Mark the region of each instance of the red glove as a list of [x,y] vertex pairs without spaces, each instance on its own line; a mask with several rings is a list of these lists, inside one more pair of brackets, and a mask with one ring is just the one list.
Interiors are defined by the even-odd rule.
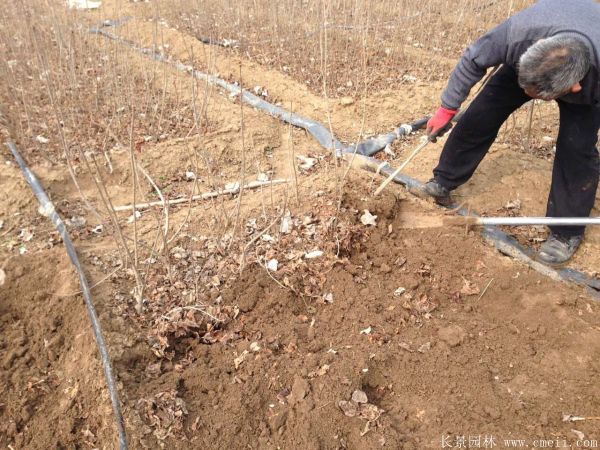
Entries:
[[451,121],[457,113],[459,111],[445,108],[443,106],[438,109],[433,117],[428,121],[426,130],[428,137],[431,142],[436,142],[438,137],[443,135],[453,127]]

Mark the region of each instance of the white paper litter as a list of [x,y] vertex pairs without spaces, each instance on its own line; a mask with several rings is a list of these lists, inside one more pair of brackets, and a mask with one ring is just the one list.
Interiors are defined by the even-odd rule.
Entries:
[[259,346],[258,342],[252,342],[250,345],[250,350],[253,352],[259,352],[261,349],[260,344]]
[[36,140],[38,143],[45,144],[49,143],[49,139],[41,135],[37,135],[39,136],[36,136]]
[[139,211],[135,211],[135,213],[130,216],[127,221],[128,223],[132,223],[136,220],[142,217],[141,213]]
[[269,175],[265,173],[259,173],[257,177],[257,181],[262,182],[268,182],[270,179]]
[[225,39],[227,38],[223,39],[221,43],[222,43],[223,47],[235,47],[239,46],[239,41],[232,39]]
[[314,158],[307,157],[302,155],[296,155],[297,159],[300,161],[299,168],[305,171],[306,171],[310,170],[316,163],[318,161]]
[[31,241],[34,235],[32,231],[30,229],[26,228],[20,230],[19,238],[24,242],[28,242]]
[[244,350],[241,355],[235,358],[234,361],[234,365],[236,370],[239,368],[246,358],[246,356],[250,353],[246,350]]
[[246,223],[246,228],[248,228],[250,233],[255,231],[257,227],[257,219],[255,218],[250,218]]
[[585,417],[577,416],[570,414],[564,414],[562,420],[564,422],[570,422],[585,421],[586,419]]
[[240,187],[240,183],[238,182],[233,182],[231,183],[227,183],[225,186],[225,190],[232,191],[239,191]]
[[352,394],[352,398],[351,396],[352,401],[353,401],[358,404],[364,404],[368,403],[368,399],[367,395],[364,391],[360,390],[355,390]]
[[429,342],[427,342],[423,344],[416,350],[420,353],[424,353],[430,350],[431,348],[431,343]]
[[360,219],[362,224],[368,226],[376,226],[376,221],[377,217],[376,215],[372,215],[369,211],[365,209],[363,214]]
[[313,259],[321,257],[323,255],[323,251],[317,250],[313,250],[315,251],[309,252],[304,255],[305,259]]
[[69,219],[66,220],[67,227],[68,226],[74,228],[80,228],[84,227],[86,223],[86,219],[84,217],[78,216],[74,216]]
[[291,229],[292,229],[293,225],[291,217],[291,214],[288,210],[281,221],[280,231],[281,233],[286,234],[290,233]]
[[278,260],[276,259],[272,259],[268,261],[267,266],[268,270],[274,272],[278,270]]
[[517,200],[507,202],[505,206],[506,209],[513,210],[520,210],[521,208],[522,203],[520,199],[515,199]]
[[403,294],[405,293],[406,289],[403,287],[398,287],[394,292],[394,297],[399,297]]
[[264,88],[260,86],[255,86],[253,89],[254,93],[259,96],[266,97],[264,98],[268,97],[268,91]]
[[55,208],[53,203],[49,202],[42,205],[41,204],[38,208],[38,213],[43,216],[45,217],[49,217],[55,212]]
[[102,2],[98,0],[99,1],[85,0],[67,0],[67,4],[69,8],[83,10],[96,9],[100,8]]

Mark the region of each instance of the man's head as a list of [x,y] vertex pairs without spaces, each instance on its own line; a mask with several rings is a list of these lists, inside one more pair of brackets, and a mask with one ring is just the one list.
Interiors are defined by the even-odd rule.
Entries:
[[575,93],[581,91],[581,82],[589,70],[590,66],[590,53],[583,41],[575,37],[559,35],[537,41],[520,57],[518,75],[519,84],[530,97],[546,100],[552,100],[572,92]]

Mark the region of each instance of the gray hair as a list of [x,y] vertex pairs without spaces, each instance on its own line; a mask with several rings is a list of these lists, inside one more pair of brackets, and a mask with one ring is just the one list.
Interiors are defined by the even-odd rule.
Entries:
[[571,36],[559,35],[540,40],[534,44],[520,57],[518,75],[519,85],[523,88],[534,88],[542,99],[554,99],[569,92],[571,88],[585,77],[590,67],[590,52],[582,40]]

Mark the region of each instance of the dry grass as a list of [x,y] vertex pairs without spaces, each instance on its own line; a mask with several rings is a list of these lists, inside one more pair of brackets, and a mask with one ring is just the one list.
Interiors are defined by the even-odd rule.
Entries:
[[[165,86],[173,86],[170,91],[177,91],[179,80],[158,66],[154,71],[145,71],[130,60],[128,53],[122,46],[90,34],[86,25],[81,22],[81,18],[66,10],[61,2],[56,2],[51,9],[45,2],[25,1],[6,4],[0,22],[0,78],[0,92],[6,106],[5,113],[13,131],[13,137],[18,139],[20,146],[30,157],[41,156],[56,163],[68,156],[75,160],[80,150],[100,155],[115,147],[128,148],[133,114],[134,135],[136,143],[183,136],[194,126],[192,105],[177,96],[166,95]],[[45,137],[50,141],[45,145],[36,140],[37,136]],[[131,99],[135,99],[135,110],[130,109]],[[64,143],[57,135],[63,133]]]
[[[438,0],[411,1],[380,0],[376,2],[365,0],[284,0],[275,2],[267,0],[212,1],[202,0],[180,0],[176,7],[161,12],[171,24],[189,32],[195,36],[238,41],[240,54],[287,73],[307,84],[314,91],[322,95],[323,78],[326,77],[334,95],[353,95],[361,92],[366,87],[370,90],[396,88],[416,76],[424,80],[444,79],[466,46],[486,31],[499,23],[515,12],[535,2],[531,0],[462,1]],[[322,47],[327,38],[328,64],[324,67]],[[366,61],[366,69],[360,62],[362,58]]]
[[[169,84],[177,91],[178,78],[169,79],[167,70],[143,71],[132,62],[124,48],[91,34],[79,17],[65,9],[61,1],[50,6],[44,2],[26,1],[6,4],[0,22],[0,78],[0,96],[4,104],[3,113],[9,134],[31,163],[40,162],[55,166],[66,166],[86,206],[114,237],[123,262],[132,267],[139,293],[143,282],[137,266],[143,255],[138,255],[138,241],[135,232],[132,246],[122,231],[118,218],[112,210],[112,202],[105,181],[112,173],[111,151],[131,150],[132,162],[130,173],[133,201],[141,201],[134,154],[144,143],[185,136],[197,125],[192,105],[176,96],[166,94],[164,87]],[[80,186],[83,178],[92,179],[98,191],[91,195],[99,200],[93,202]]]
[[[90,34],[84,16],[66,10],[62,2],[23,1],[6,4],[0,22],[0,95],[3,104],[1,120],[29,160],[67,167],[75,183],[84,176],[95,181],[98,202],[90,206],[113,233],[123,261],[137,263],[155,255],[169,268],[170,244],[183,245],[178,236],[191,216],[191,203],[184,220],[169,231],[169,224],[158,215],[155,243],[139,247],[136,221],[133,236],[123,235],[106,183],[112,173],[111,152],[120,149],[132,152],[128,183],[131,187],[131,202],[147,201],[143,194],[152,190],[146,176],[136,177],[136,153],[146,143],[182,137],[190,139],[190,160],[197,176],[210,180],[219,175],[223,164],[235,165],[242,180],[251,164],[238,168],[238,163],[246,160],[244,151],[254,145],[253,130],[246,127],[243,108],[239,108],[241,153],[227,160],[209,163],[215,157],[204,152],[203,133],[211,127],[207,112],[212,89],[193,79],[178,75],[161,64],[145,64],[131,57],[130,50],[118,43]],[[159,4],[151,5],[153,21],[165,21],[198,37],[235,40],[240,44],[232,51],[293,76],[327,99],[345,94],[364,98],[379,89],[396,89],[416,75],[423,81],[445,79],[465,46],[488,29],[533,1],[513,0],[452,2],[447,0],[400,1],[326,0],[247,0],[231,1],[181,0],[160,11]],[[202,215],[212,216],[221,237],[243,228],[240,197],[236,211],[227,211],[221,202]],[[264,192],[262,225],[266,226],[286,211],[288,197],[292,206],[306,200],[301,191],[286,193],[284,205],[273,204],[271,192]],[[335,166],[338,199],[344,191],[345,168]],[[290,173],[296,175],[293,130],[289,130]],[[505,130],[504,140],[520,133],[512,121]],[[146,274],[135,272],[136,284],[142,285]],[[197,192],[196,181],[187,196]],[[158,32],[153,45],[160,49]]]

